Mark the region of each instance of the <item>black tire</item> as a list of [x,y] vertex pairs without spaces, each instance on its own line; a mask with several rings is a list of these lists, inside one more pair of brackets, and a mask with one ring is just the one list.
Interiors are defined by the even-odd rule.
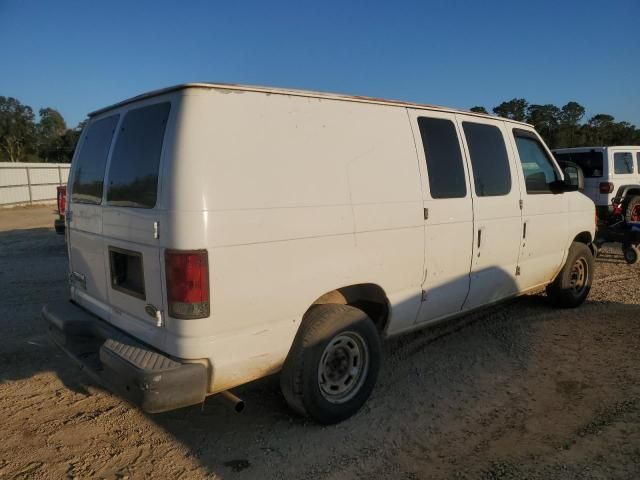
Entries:
[[640,221],[640,196],[633,196],[625,200],[624,211],[624,218],[626,222],[636,222]]
[[625,244],[623,246],[623,253],[625,260],[629,265],[633,265],[637,264],[640,259],[640,249],[637,245]]
[[593,278],[594,264],[594,258],[592,253],[588,246],[582,243],[573,242],[570,248],[568,256],[565,264],[553,283],[547,286],[547,294],[552,304],[557,307],[562,308],[574,308],[582,304],[589,294]]
[[[347,419],[358,411],[369,397],[375,385],[381,361],[381,339],[373,322],[362,310],[346,305],[325,304],[314,306],[308,311],[303,320],[282,370],[280,377],[281,388],[286,401],[297,413],[310,417],[321,424],[332,424]],[[345,381],[335,381],[332,377],[342,375]],[[348,372],[343,370],[345,366],[351,365]],[[338,391],[343,387],[348,390],[344,392]],[[352,379],[348,378],[351,373]]]

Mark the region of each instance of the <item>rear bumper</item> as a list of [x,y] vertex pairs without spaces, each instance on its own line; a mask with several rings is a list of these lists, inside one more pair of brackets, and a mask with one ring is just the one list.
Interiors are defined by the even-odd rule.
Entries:
[[51,338],[85,370],[93,379],[149,413],[157,413],[200,403],[205,399],[208,384],[207,371],[205,365],[194,363],[183,363],[167,356],[141,343],[134,338],[117,329],[69,301],[44,305],[42,315],[47,322]]

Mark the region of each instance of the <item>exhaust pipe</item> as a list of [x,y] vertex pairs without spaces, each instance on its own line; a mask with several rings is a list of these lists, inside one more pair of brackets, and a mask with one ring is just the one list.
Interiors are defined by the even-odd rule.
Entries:
[[245,402],[241,399],[229,391],[222,391],[215,396],[221,400],[222,400],[231,405],[236,413],[240,413],[244,410],[245,406]]

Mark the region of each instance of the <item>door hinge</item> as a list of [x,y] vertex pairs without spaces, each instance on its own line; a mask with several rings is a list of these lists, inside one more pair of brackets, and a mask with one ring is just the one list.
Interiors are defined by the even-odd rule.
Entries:
[[427,291],[423,289],[422,291],[421,289],[421,302],[423,302],[427,301],[428,296]]
[[515,275],[518,276],[519,276],[521,272],[520,267],[521,266],[517,266],[516,269]]
[[424,220],[427,220],[429,217],[429,209],[427,208],[423,208],[423,212]]
[[523,208],[523,201],[521,198],[519,201],[519,207],[521,211]]
[[159,237],[159,222],[155,221],[153,224],[153,237],[154,239],[158,239]]

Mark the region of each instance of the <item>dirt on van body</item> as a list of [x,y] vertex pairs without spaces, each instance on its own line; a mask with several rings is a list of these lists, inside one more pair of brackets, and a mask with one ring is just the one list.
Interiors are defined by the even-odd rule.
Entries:
[[286,407],[275,376],[235,390],[248,404],[240,416],[214,397],[202,405],[153,416],[146,415],[95,385],[48,340],[40,314],[41,304],[66,296],[66,255],[64,238],[52,231],[53,218],[42,207],[0,212],[0,426],[0,478],[240,478],[442,478],[459,479],[640,478],[640,266],[627,266],[616,246],[606,249],[597,262],[596,279],[588,302],[579,309],[560,311],[549,307],[543,294],[528,296],[458,322],[403,336],[386,342],[384,365],[371,399],[356,416],[336,426],[321,427],[294,415]]

